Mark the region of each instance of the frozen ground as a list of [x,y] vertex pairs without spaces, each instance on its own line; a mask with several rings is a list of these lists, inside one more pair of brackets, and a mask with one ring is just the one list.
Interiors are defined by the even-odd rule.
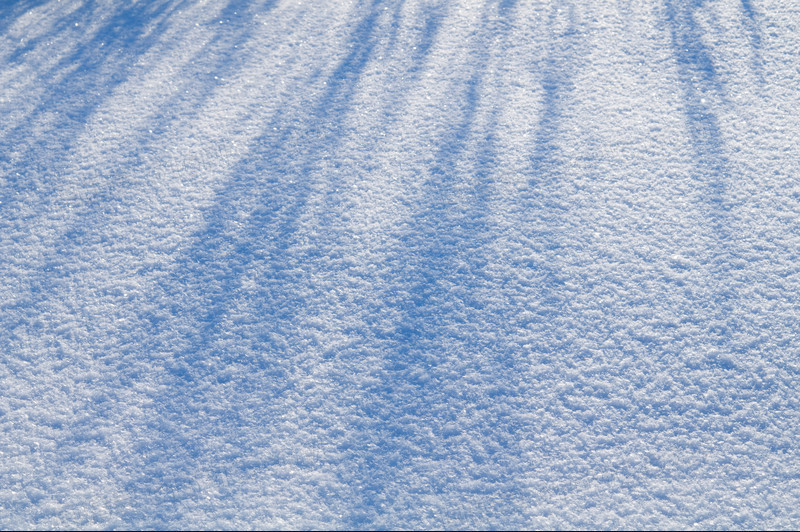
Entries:
[[521,528],[796,528],[800,523],[800,4],[792,0],[536,0],[530,1],[2,0],[0,15],[0,528]]

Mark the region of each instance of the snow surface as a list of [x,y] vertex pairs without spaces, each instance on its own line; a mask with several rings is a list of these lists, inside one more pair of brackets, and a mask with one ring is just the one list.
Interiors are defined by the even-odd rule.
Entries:
[[790,0],[536,0],[528,1],[2,0],[0,12],[0,528],[796,528],[800,523],[800,3]]

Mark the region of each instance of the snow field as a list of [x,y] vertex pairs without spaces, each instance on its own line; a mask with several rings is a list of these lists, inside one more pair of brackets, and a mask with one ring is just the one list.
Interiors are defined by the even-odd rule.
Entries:
[[197,1],[24,0],[0,6],[0,355],[0,525],[11,528],[791,528],[798,521],[798,273],[798,129],[800,8],[787,1],[718,0],[558,2],[386,1],[365,2]]

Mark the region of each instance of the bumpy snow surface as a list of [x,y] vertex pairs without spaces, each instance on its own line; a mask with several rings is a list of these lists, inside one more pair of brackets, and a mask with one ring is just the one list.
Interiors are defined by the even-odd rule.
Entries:
[[790,0],[271,1],[261,0],[5,0],[0,3],[0,520],[2,528],[532,528],[791,528],[800,525],[800,3]]

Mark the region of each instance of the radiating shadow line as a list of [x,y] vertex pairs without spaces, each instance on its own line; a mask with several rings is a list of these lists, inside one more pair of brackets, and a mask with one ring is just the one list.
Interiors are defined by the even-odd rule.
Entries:
[[[140,40],[139,30],[148,22],[140,4],[134,7],[123,8],[101,23],[101,35],[110,26],[128,24],[128,31],[110,38],[111,48],[101,49],[94,38],[80,44],[60,61],[55,68],[38,76],[46,87],[44,96],[31,113],[17,126],[4,129],[0,138],[0,161],[5,177],[0,208],[0,228],[5,233],[18,234],[36,230],[26,226],[31,217],[41,222],[53,200],[52,194],[71,150],[79,138],[74,129],[81,130],[92,111],[104,102],[116,83],[102,70],[110,61],[112,70],[130,68],[138,55],[152,46],[158,34]],[[69,278],[75,275],[74,262],[65,259],[79,257],[80,251],[76,242],[56,242],[55,249],[45,249],[40,264],[23,264],[15,271],[6,270],[7,263],[3,262],[3,273],[18,281],[16,291],[28,291],[17,304],[3,305],[1,337],[6,337],[16,327],[19,334],[35,337],[59,337],[49,326],[64,325],[48,321],[52,309],[45,305],[63,296]],[[86,441],[94,438],[102,418],[112,417],[110,403],[86,405],[96,417],[86,412],[58,434],[59,454],[65,456],[75,452]],[[61,20],[48,36],[52,38],[78,20],[84,22],[92,18],[94,3],[87,2],[75,12]],[[61,111],[68,115],[65,120],[59,119],[43,128],[37,128],[35,123],[42,114]],[[70,69],[77,65],[76,71],[63,82],[52,83],[50,77],[59,69]],[[12,358],[23,355],[3,338],[4,356]],[[127,63],[114,54],[118,47],[129,48],[134,54]],[[23,152],[15,162],[1,159],[10,149]],[[162,4],[149,13],[155,17],[169,15],[167,6]],[[19,8],[31,7],[32,3],[16,2]],[[21,206],[25,214],[18,217],[16,209]],[[114,397],[113,391],[104,390],[103,395]],[[56,499],[65,497],[65,493],[53,493]],[[82,345],[89,351],[96,346]],[[10,59],[22,59],[19,54]],[[34,353],[42,356],[49,353]]]
[[[205,296],[210,302],[208,309],[199,316],[199,338],[210,339],[219,319],[231,306],[235,289],[240,283],[241,275],[255,258],[265,258],[264,251],[255,251],[269,235],[283,235],[281,239],[272,240],[268,248],[283,254],[291,254],[292,240],[308,196],[320,183],[306,181],[316,170],[323,154],[333,152],[342,140],[341,124],[345,121],[360,78],[379,40],[378,18],[383,11],[379,8],[384,2],[378,0],[371,3],[358,11],[367,13],[355,28],[350,39],[351,52],[343,58],[326,80],[327,90],[310,104],[297,104],[308,108],[279,113],[264,129],[265,133],[254,141],[252,150],[231,173],[230,178],[219,191],[214,206],[206,212],[204,229],[194,235],[195,244],[187,251],[171,279],[178,281],[206,275],[202,273],[214,264],[224,267],[224,272],[215,272],[216,276],[226,280],[219,290]],[[228,242],[230,232],[226,226],[232,221],[241,221],[244,226],[235,242]],[[244,199],[250,212],[239,212],[238,204]],[[277,207],[287,198],[292,198],[289,209]],[[264,231],[273,225],[273,218],[281,220],[275,231]],[[284,262],[272,257],[273,267]],[[201,340],[196,346],[201,351],[206,342]]]
[[[229,178],[218,192],[215,204],[204,213],[205,227],[194,235],[191,246],[163,282],[159,305],[167,316],[151,320],[152,341],[142,347],[155,364],[168,369],[169,390],[157,398],[156,417],[166,424],[151,437],[155,455],[166,459],[149,460],[129,489],[132,495],[151,485],[153,505],[158,507],[170,499],[156,494],[163,487],[168,494],[171,457],[177,450],[183,462],[180,467],[198,471],[214,470],[214,448],[200,438],[185,439],[185,432],[238,438],[242,412],[232,411],[216,414],[199,429],[187,426],[186,409],[202,411],[217,387],[219,375],[230,365],[250,368],[246,382],[237,382],[237,394],[255,390],[264,403],[256,407],[263,422],[269,424],[275,409],[288,408],[288,404],[272,404],[277,397],[293,388],[292,368],[304,354],[298,338],[297,318],[316,303],[308,299],[306,287],[318,267],[318,254],[339,236],[325,232],[310,244],[315,248],[297,249],[301,218],[311,194],[318,194],[335,185],[335,175],[319,175],[319,162],[345,139],[341,127],[349,115],[363,72],[387,38],[382,8],[387,3],[373,0],[355,11],[359,15],[346,44],[349,51],[322,81],[327,88],[318,96],[314,96],[315,86],[300,87],[300,99],[263,127],[264,134],[252,143],[252,150],[231,170]],[[252,348],[246,352],[228,351],[218,343],[223,332],[223,319],[234,306],[245,301],[258,314]],[[245,295],[239,290],[243,275],[256,272],[260,275],[260,285],[256,294]],[[160,344],[174,326],[180,326],[181,348]],[[240,224],[234,232],[231,223]]]
[[[592,329],[594,321],[587,316],[586,309],[574,308],[575,292],[567,288],[567,281],[582,284],[574,271],[582,269],[575,261],[585,257],[585,252],[579,249],[582,234],[588,229],[581,225],[594,222],[581,213],[582,208],[572,196],[575,182],[588,176],[576,176],[565,146],[588,133],[569,131],[564,125],[580,126],[580,118],[570,114],[576,102],[575,81],[583,68],[592,68],[586,59],[591,38],[584,37],[575,2],[559,2],[552,5],[547,22],[547,48],[543,59],[534,63],[543,94],[540,111],[526,171],[527,185],[521,195],[518,229],[530,243],[535,258],[521,260],[515,267],[528,272],[537,282],[531,287],[525,309],[529,317],[521,317],[519,311],[508,320],[518,330],[533,328],[535,333],[522,356],[528,356],[543,371],[542,378],[554,383],[568,383],[580,387],[574,375],[565,375],[567,369],[584,366],[590,356],[579,344]],[[527,427],[530,439],[536,443],[540,472],[548,470],[547,462],[563,461],[566,453],[577,452],[584,464],[592,463],[587,446],[577,447],[571,442],[575,429],[565,427],[550,427],[551,438],[543,438],[536,426]],[[539,383],[535,401],[539,407],[562,416],[574,410],[570,405],[570,394]],[[592,420],[575,415],[570,420],[588,434],[596,433]],[[592,143],[588,141],[581,154],[591,160],[599,155],[591,153]],[[581,329],[564,335],[565,322],[571,322]],[[561,475],[566,480],[571,475]],[[563,483],[561,489],[568,489]]]
[[[369,404],[362,406],[365,426],[358,436],[360,442],[347,444],[356,466],[352,474],[359,479],[359,489],[346,524],[354,528],[382,527],[389,524],[382,512],[395,504],[394,498],[416,473],[420,473],[429,482],[428,493],[442,495],[459,489],[461,472],[452,479],[425,476],[424,472],[416,472],[413,465],[415,459],[435,460],[455,451],[456,440],[449,440],[448,423],[458,424],[460,414],[454,410],[462,401],[448,388],[454,378],[447,372],[455,366],[485,369],[506,362],[491,360],[504,354],[493,352],[497,345],[447,330],[450,324],[465,331],[496,326],[486,314],[480,296],[488,281],[484,268],[490,261],[484,248],[491,244],[490,200],[493,193],[492,174],[480,165],[495,161],[493,131],[496,127],[496,117],[492,117],[485,132],[487,137],[480,141],[471,185],[463,187],[458,183],[454,167],[468,138],[453,142],[454,150],[438,154],[430,171],[432,177],[421,190],[426,202],[411,219],[399,248],[390,252],[386,261],[393,265],[381,283],[389,286],[381,303],[400,312],[391,332],[375,331],[374,348],[382,352],[381,382],[374,387]],[[455,204],[466,195],[474,198],[463,210]],[[460,126],[470,125],[472,110],[460,122]],[[478,90],[468,89],[463,96],[467,102]],[[386,312],[387,308],[375,308],[376,317]],[[461,456],[458,461],[468,463],[473,457]],[[501,431],[504,423],[498,419],[495,429]],[[470,105],[478,106],[479,99],[475,99]]]
[[[6,165],[7,180],[0,207],[0,212],[6,211],[18,203],[24,194],[35,190],[37,195],[46,197],[57,187],[69,155],[79,140],[86,124],[95,111],[108,101],[120,85],[130,81],[131,73],[140,57],[150,51],[159,41],[173,14],[181,10],[189,0],[129,5],[104,21],[103,26],[89,41],[81,44],[39,79],[56,79],[60,72],[78,66],[64,81],[52,85],[35,109],[17,126],[0,135],[0,145],[26,144],[20,161]],[[245,42],[251,36],[248,30],[234,39],[226,33],[228,26],[214,26],[214,35],[198,55],[200,64],[208,65],[205,54],[227,45],[228,53],[216,57],[214,72],[223,76],[239,67],[238,55],[232,53],[238,44]],[[64,31],[78,21],[91,20],[93,1],[58,22],[57,27]],[[32,133],[33,124],[44,114],[57,114],[57,120],[45,130],[57,133],[42,140]],[[232,0],[222,9],[221,18],[232,19],[236,11],[246,12],[246,5]],[[215,83],[205,83],[198,89],[194,101],[198,106],[213,93]],[[138,133],[141,138],[125,150],[135,159],[151,123]],[[107,191],[120,187],[120,176],[109,175]],[[76,229],[86,232],[85,218],[73,224]],[[102,207],[99,203],[92,214],[93,219]],[[274,6],[274,1],[265,3],[265,11]],[[181,74],[196,67],[186,66]]]
[[[407,95],[416,87],[426,67],[430,51],[437,37],[442,29],[442,23],[446,15],[448,5],[447,0],[425,5],[418,17],[423,20],[419,34],[419,38],[411,52],[409,66],[403,76],[393,78],[393,85],[396,89],[397,94]],[[394,130],[398,121],[402,118],[399,114],[408,103],[407,98],[401,97],[397,98],[388,98],[381,102],[383,106],[377,116],[383,118],[376,130],[383,132],[390,132]],[[403,9],[397,8],[395,12],[395,16],[393,28],[398,29],[402,22],[400,18]],[[376,136],[371,139],[364,139],[365,143],[371,143],[376,150],[380,141],[380,137]],[[393,46],[399,46],[396,38],[392,35],[391,42]]]
[[725,101],[724,86],[702,37],[702,30],[695,19],[695,12],[703,6],[704,1],[665,2],[666,19],[671,33],[671,43],[676,60],[680,85],[683,92],[683,108],[691,146],[695,154],[695,170],[698,180],[704,187],[703,197],[711,224],[718,238],[723,241],[730,237],[728,188],[731,177],[730,165],[724,152],[724,141],[713,106]]
[[[126,179],[112,170],[112,175],[107,176],[105,184],[92,191],[96,201],[87,212],[78,214],[54,241],[42,260],[38,275],[28,279],[28,284],[35,288],[40,298],[50,299],[58,296],[65,280],[52,266],[69,261],[70,257],[80,257],[82,246],[107,224],[109,215],[105,214],[111,203],[119,202],[128,183]],[[215,58],[212,67],[216,73],[225,76],[241,66],[236,57],[232,57],[232,51],[251,37],[249,32],[243,32],[239,37],[226,43],[227,36],[217,34],[198,55],[203,57],[211,50],[219,51],[220,45],[228,51]],[[154,124],[147,124],[143,131],[134,132],[141,137],[133,140],[120,155],[135,158],[143,143],[154,141],[147,131]],[[30,169],[40,156],[41,147],[34,145],[25,156],[20,166]],[[199,89],[193,103],[197,107],[202,107],[213,92],[213,88]],[[130,10],[126,9],[111,20],[107,27],[114,26],[130,17]],[[102,65],[99,60],[94,68],[86,68],[85,77],[89,78],[96,73],[103,79]],[[59,151],[68,152],[78,140],[78,135],[65,139],[68,144]],[[237,7],[243,11],[243,6],[238,2],[230,2],[223,11],[223,15]],[[35,185],[32,181],[11,189],[17,194]],[[69,87],[52,89],[54,100],[61,91],[70,91]],[[92,108],[101,106],[105,100],[101,98],[91,103]],[[178,104],[171,99],[163,107],[168,110]],[[41,216],[48,202],[42,201],[37,216]],[[47,198],[50,190],[37,190],[38,195]],[[130,49],[147,48],[151,45],[130,45]],[[15,224],[20,220],[2,220],[2,224]],[[179,5],[166,14],[167,18],[178,9]],[[56,124],[52,128],[58,130],[64,124]],[[38,299],[35,305],[42,304],[45,299]],[[123,64],[123,69],[134,62],[131,58],[131,63]],[[84,83],[94,83],[90,78]],[[160,24],[165,25],[169,22],[165,20]],[[158,35],[153,35],[151,39],[157,39]],[[101,34],[95,40],[103,39]],[[24,305],[31,305],[28,300]],[[42,170],[46,175],[48,170]]]
[[[566,173],[565,158],[559,145],[559,137],[562,133],[564,109],[574,88],[573,79],[578,68],[575,63],[579,53],[581,39],[576,26],[574,5],[570,3],[558,5],[567,9],[568,25],[563,35],[555,34],[557,7],[552,8],[549,17],[550,46],[544,61],[538,64],[543,95],[542,108],[537,125],[531,154],[529,158],[528,187],[525,191],[526,211],[519,214],[532,234],[525,235],[540,246],[541,251],[552,258],[535,266],[545,276],[539,295],[539,308],[535,309],[535,313],[548,320],[561,313],[567,296],[561,293],[563,284],[559,251],[571,238],[565,225],[568,208],[564,199],[564,188],[569,177]],[[566,356],[567,346],[552,346],[541,346],[548,356]]]
[[[98,95],[91,93],[86,101],[79,101],[71,111],[78,114],[79,122],[84,122],[112,93],[114,87],[125,81],[137,59],[151,49],[176,11],[183,3],[173,2],[169,5],[151,3],[125,7],[103,23],[105,28],[116,28],[127,23],[126,28],[109,39],[104,29],[87,43],[82,43],[70,57],[79,67],[79,79],[72,78],[48,89],[48,95],[34,112],[34,116],[48,111],[48,106],[62,107],[59,94],[80,92],[91,86],[110,86]],[[4,325],[15,319],[33,333],[29,321],[46,309],[45,305],[60,298],[76,273],[70,269],[61,270],[58,265],[79,263],[85,235],[105,223],[93,214],[106,210],[108,196],[123,196],[125,184],[110,178],[106,186],[97,192],[103,200],[90,205],[90,213],[78,216],[45,254],[37,274],[27,280],[32,292],[31,297],[12,308],[5,308]],[[240,61],[231,54],[235,48],[250,39],[250,31],[244,31],[232,36],[226,34],[226,26],[222,25],[202,50],[207,52],[210,46],[217,52],[228,51],[211,62],[216,73],[224,75],[241,67]],[[84,427],[87,422],[96,427],[101,419],[114,418],[120,414],[113,409],[114,400],[101,405],[88,405],[93,415],[83,416],[65,432],[69,435],[62,443],[66,450],[80,445],[90,426]],[[108,339],[98,338],[81,344],[82,355],[100,356],[121,373],[120,380],[137,380],[136,373],[125,366],[125,353],[108,353],[102,346]],[[47,178],[51,169],[37,168],[36,162],[41,156],[42,147],[33,143],[18,165],[40,178]],[[77,145],[79,134],[63,139],[63,145],[48,148],[56,155],[67,153]],[[164,482],[175,492],[182,486],[190,486],[194,480],[183,475],[175,475]],[[244,11],[246,6],[231,0],[222,11],[222,17],[233,17],[235,10]],[[7,139],[29,135],[36,139],[27,124],[13,130],[3,137]],[[109,56],[96,55],[91,52],[100,40],[109,44]],[[19,193],[34,186],[30,183],[11,182],[10,193]],[[150,24],[152,16],[159,20],[156,29],[145,38],[141,38],[142,30]],[[199,90],[195,103],[201,105],[212,95],[213,89]],[[132,154],[138,149],[145,131],[133,132]],[[175,516],[168,512],[155,516],[156,520],[163,518],[164,523],[175,522]],[[123,74],[116,81],[110,81],[106,68],[111,71],[122,70]],[[116,47],[128,50],[125,62],[115,52]],[[66,126],[58,121],[48,129],[58,132]],[[1,225],[19,224],[23,220],[6,218]],[[35,191],[43,200],[48,197],[49,189]],[[59,63],[66,69],[69,65],[69,58]],[[36,216],[42,217],[45,212],[40,205]],[[128,486],[129,491],[137,494],[137,487]],[[151,516],[139,515],[148,524]],[[3,334],[11,329],[2,327]],[[71,19],[63,23],[68,27]],[[130,501],[120,501],[121,506]]]
[[[124,8],[108,19],[94,37],[80,44],[47,72],[38,76],[42,84],[48,87],[36,107],[16,125],[0,134],[0,153],[19,150],[20,145],[24,146],[19,162],[5,161],[7,183],[0,192],[2,212],[7,210],[23,192],[35,190],[40,194],[52,191],[58,184],[58,170],[67,164],[67,157],[80,137],[88,119],[114,92],[116,88],[127,80],[138,59],[156,45],[161,30],[166,26],[170,15],[188,0],[178,3],[165,1],[145,8],[139,3]],[[88,2],[79,9],[59,21],[53,31],[57,34],[94,17],[93,2]],[[44,114],[57,115],[55,121],[47,126],[46,131],[54,133],[42,139],[31,129]],[[144,33],[153,20],[158,20],[155,31],[143,38]],[[54,84],[49,82],[68,70],[74,70],[61,81]],[[45,40],[51,37],[51,32],[38,40]]]
[[[514,378],[515,360],[502,345],[449,330],[451,326],[468,331],[485,327],[503,337],[503,317],[490,314],[479,294],[490,286],[492,279],[485,267],[492,262],[489,249],[496,235],[491,219],[496,165],[496,127],[501,108],[489,109],[487,126],[479,131],[475,127],[483,106],[488,105],[483,97],[489,66],[491,34],[486,29],[471,45],[471,74],[448,91],[461,106],[451,129],[437,141],[431,165],[422,172],[428,176],[420,190],[418,208],[404,229],[395,232],[399,245],[387,251],[385,270],[377,284],[385,287],[369,316],[376,316],[368,350],[377,350],[383,360],[380,380],[371,389],[371,398],[360,406],[359,429],[342,447],[351,456],[353,484],[358,485],[345,526],[356,529],[389,526],[386,512],[394,510],[395,497],[411,484],[430,483],[424,493],[445,498],[457,492],[475,456],[456,457],[452,479],[415,470],[417,460],[439,460],[458,455],[448,422],[458,426],[464,413],[457,410],[464,400],[452,394],[454,367],[479,374],[488,371],[498,384]],[[520,493],[512,471],[496,472],[502,478],[504,503],[513,507]],[[513,421],[497,419],[496,433],[513,434]],[[514,16],[514,4],[506,3],[500,13],[502,22]],[[462,163],[473,155],[473,167],[459,176]],[[485,9],[483,28],[488,28],[494,6]],[[396,316],[389,331],[380,315]],[[510,440],[503,444],[511,454],[521,453]],[[390,524],[414,527],[414,521],[394,521]],[[469,151],[474,142],[478,153]]]
[[[112,20],[112,24],[103,26],[107,29],[99,33],[112,38],[107,44],[130,44],[134,42],[144,42],[140,35],[131,40],[123,35],[132,31],[136,33],[144,29],[137,24],[130,28],[113,24],[113,22],[122,20],[129,21],[148,17],[152,21],[181,7],[177,4],[173,10],[168,9],[169,4],[176,4],[175,0],[157,0],[144,6],[140,5],[129,6],[121,10]],[[21,59],[24,54],[35,49],[39,45],[49,41],[56,35],[79,28],[91,23],[98,8],[96,0],[86,0],[81,6],[68,15],[64,16],[47,32],[38,37],[26,39],[24,46],[17,47],[10,57],[10,61],[15,62]],[[53,67],[47,74],[54,75],[58,70],[76,65],[91,66],[93,51],[102,50],[106,42],[97,40],[98,48],[95,50],[86,46],[79,46],[75,53],[66,56]],[[105,53],[99,55],[104,58]]]
[[[145,9],[139,4],[123,8],[104,21],[102,30],[86,43],[82,43],[69,56],[79,67],[80,74],[47,88],[47,95],[34,111],[32,120],[40,113],[67,109],[69,113],[78,115],[76,122],[83,128],[88,117],[110,97],[114,87],[123,82],[139,56],[151,49],[172,15],[184,2],[172,2],[172,10],[168,4],[148,4]],[[18,177],[7,180],[5,197],[0,205],[0,226],[11,230],[31,217],[42,218],[56,198],[53,194],[68,162],[68,156],[81,137],[68,127],[71,122],[58,121],[46,129],[44,133],[38,133],[30,123],[23,125],[2,134],[6,142],[17,140],[29,142],[20,161],[14,164]],[[109,196],[121,196],[125,181],[108,177],[105,187],[95,190],[87,213],[78,214],[54,241],[39,262],[36,274],[27,278],[23,284],[29,288],[30,297],[11,307],[4,308],[23,321],[32,316],[18,316],[20,312],[36,313],[46,301],[57,299],[72,273],[58,268],[62,264],[80,256],[88,234],[105,224]],[[69,28],[73,21],[92,14],[90,2],[60,24]],[[19,219],[12,215],[20,203],[34,212]],[[62,101],[65,94],[74,94],[81,97],[75,107]],[[156,30],[146,38],[139,37],[152,20],[156,20]],[[119,80],[112,81],[106,69],[123,71]],[[117,52],[118,47],[128,49],[130,56],[123,62]],[[94,86],[107,88],[96,94],[86,88]],[[49,132],[54,132],[58,143],[51,142]],[[60,63],[66,69],[70,60],[64,59]],[[39,200],[31,206],[30,194]],[[101,41],[110,43],[108,47],[97,46]],[[124,31],[116,31],[122,26],[126,26]],[[132,151],[139,146],[134,141]]]
[[749,39],[752,49],[753,56],[752,61],[752,68],[760,85],[764,86],[764,70],[762,32],[759,21],[759,15],[753,7],[751,0],[740,0],[742,9],[745,16],[744,23],[749,35]]
[[[704,1],[665,4],[666,19],[671,33],[673,53],[676,59],[679,82],[682,91],[686,127],[694,157],[693,166],[702,197],[701,202],[714,241],[708,250],[711,256],[708,266],[713,288],[708,310],[707,340],[730,352],[737,350],[732,341],[737,328],[737,294],[731,280],[731,258],[742,252],[737,243],[737,228],[731,210],[735,205],[729,190],[735,177],[726,153],[725,141],[714,108],[725,101],[724,87],[714,67],[710,53],[703,43],[702,30],[695,21],[696,11],[704,6]],[[735,370],[736,366],[723,357],[710,363],[723,370]]]
[[4,2],[0,3],[0,35],[2,35],[17,22],[18,19],[30,11],[45,4],[50,0],[9,0]]
[[510,20],[512,17],[517,7],[518,0],[500,0],[498,7],[498,14],[501,19]]

